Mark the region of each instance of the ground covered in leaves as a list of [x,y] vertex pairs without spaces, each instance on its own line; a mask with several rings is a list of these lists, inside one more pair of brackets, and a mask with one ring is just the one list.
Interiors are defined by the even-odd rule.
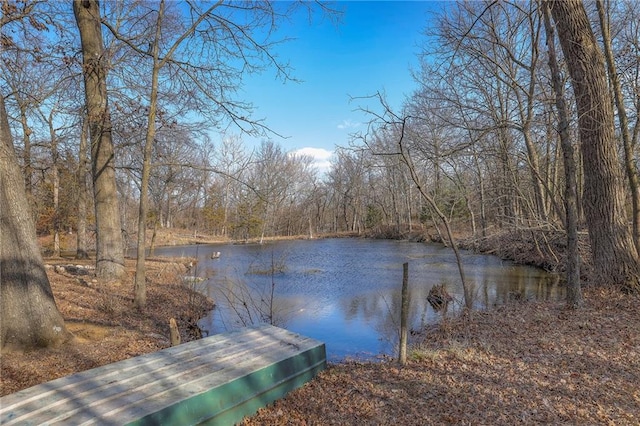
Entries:
[[160,260],[148,260],[146,264],[147,276],[147,306],[142,312],[132,307],[134,260],[126,260],[128,278],[122,285],[98,283],[92,276],[92,266],[96,261],[81,261],[70,259],[47,260],[47,271],[58,308],[65,319],[66,328],[75,336],[73,340],[57,348],[30,351],[25,353],[5,352],[0,357],[0,395],[5,395],[40,383],[88,369],[164,348],[169,346],[169,318],[176,318],[183,343],[196,337],[195,327],[197,320],[213,307],[212,302],[193,290],[192,285],[182,284],[182,278],[187,272],[188,259]]
[[591,425],[595,424],[640,425],[640,298],[612,291],[590,289],[586,293],[586,305],[582,310],[568,311],[559,303],[515,303],[487,312],[475,312],[470,317],[446,319],[441,325],[422,333],[419,344],[411,353],[409,362],[404,368],[394,362],[374,363],[350,362],[331,366],[312,381],[245,421],[243,425],[325,425],[329,424],[372,425],[394,424],[403,425],[452,424],[469,425],[558,424]]
[[[394,362],[349,362],[331,365],[315,379],[244,421],[244,425],[416,425],[435,424],[510,425],[517,424],[640,425],[640,296],[620,294],[617,290],[591,287],[585,291],[585,307],[579,310],[566,310],[562,302],[514,302],[491,311],[477,312],[461,318],[445,317],[442,323],[415,336],[417,345],[411,350],[409,363],[403,367]],[[169,317],[177,319],[183,342],[194,338],[195,320],[211,307],[211,302],[181,282],[189,260],[149,260],[147,264],[148,306],[142,313],[132,308],[133,260],[127,260],[129,279],[121,285],[105,285],[93,281],[91,272],[67,267],[79,261],[49,260],[48,273],[57,303],[75,339],[62,347],[23,353],[3,353],[0,357],[0,396],[49,380],[169,346]],[[548,257],[562,259],[562,249],[550,238],[528,244],[544,256],[541,266],[554,264]],[[501,247],[517,247],[502,238]],[[522,253],[526,248],[521,243],[516,251]]]

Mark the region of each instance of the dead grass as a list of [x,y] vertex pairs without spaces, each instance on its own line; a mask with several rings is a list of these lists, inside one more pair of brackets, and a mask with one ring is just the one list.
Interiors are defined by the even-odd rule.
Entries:
[[245,421],[243,425],[376,425],[391,424],[414,425],[438,424],[509,425],[517,424],[640,425],[640,313],[637,308],[640,299],[605,290],[588,290],[587,305],[583,310],[568,311],[559,303],[536,303],[514,304],[489,312],[474,313],[472,317],[453,320],[445,327],[425,331],[421,342],[412,352],[411,360],[405,368],[392,363],[351,363],[332,365],[316,379]]
[[[104,284],[92,281],[92,276],[55,272],[53,267],[47,270],[56,301],[68,328],[76,336],[72,341],[57,348],[30,351],[25,353],[7,352],[0,355],[0,395],[5,395],[46,381],[142,354],[152,352],[169,346],[169,320],[172,316],[177,320],[183,342],[194,339],[192,324],[212,307],[212,302],[201,295],[193,296],[193,290],[181,283],[181,276],[187,271],[183,262],[152,260],[147,261],[147,276],[148,296],[147,307],[142,311],[133,308],[132,303],[134,261],[127,259],[128,280],[124,285]],[[60,260],[47,263],[92,265],[92,261]]]

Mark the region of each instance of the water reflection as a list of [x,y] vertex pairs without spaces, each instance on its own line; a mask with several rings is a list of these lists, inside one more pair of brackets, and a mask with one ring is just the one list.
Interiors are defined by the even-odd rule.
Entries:
[[[408,242],[349,239],[280,242],[262,245],[226,245],[177,247],[157,249],[156,254],[174,256],[196,256],[199,260],[195,274],[206,279],[204,289],[217,303],[210,316],[200,322],[206,333],[213,334],[257,322],[268,322],[326,342],[329,359],[338,360],[347,357],[368,357],[382,353],[393,355],[397,339],[401,304],[402,263],[409,262],[410,326],[415,329],[439,320],[440,316],[427,302],[429,291],[435,284],[443,284],[454,299],[449,308],[450,312],[459,310],[463,304],[463,294],[454,257],[448,249],[439,246]],[[492,256],[476,255],[468,252],[463,254],[467,279],[473,285],[474,308],[485,309],[515,300],[560,298],[562,292],[557,276],[533,268],[517,266]],[[211,252],[221,252],[220,258],[211,259]]]

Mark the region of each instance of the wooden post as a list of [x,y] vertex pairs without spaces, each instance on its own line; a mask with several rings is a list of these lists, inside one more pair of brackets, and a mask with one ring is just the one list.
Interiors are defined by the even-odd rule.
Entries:
[[170,330],[170,340],[171,346],[176,346],[180,344],[181,340],[177,324],[175,319],[174,318],[170,318],[169,324]]
[[401,297],[401,310],[400,333],[399,354],[399,358],[398,360],[401,365],[406,365],[407,349],[407,334],[408,336],[407,328],[409,304],[408,285],[408,264],[406,261],[403,265],[403,277]]

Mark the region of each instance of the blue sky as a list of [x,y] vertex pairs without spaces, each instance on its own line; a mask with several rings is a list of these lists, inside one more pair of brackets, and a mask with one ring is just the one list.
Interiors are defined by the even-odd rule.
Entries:
[[273,138],[288,151],[301,150],[318,158],[326,157],[338,146],[347,146],[352,133],[365,129],[366,116],[355,109],[373,102],[360,99],[350,101],[350,97],[361,97],[384,91],[393,107],[400,107],[403,101],[416,87],[410,71],[417,68],[417,55],[424,40],[423,32],[431,20],[431,13],[440,9],[441,3],[426,1],[337,2],[337,7],[345,12],[339,24],[315,16],[310,23],[306,13],[300,14],[281,26],[281,34],[295,39],[279,46],[276,51],[280,59],[291,64],[294,77],[303,81],[299,83],[278,81],[273,70],[246,79],[243,96],[256,107],[255,118],[266,118],[266,124],[287,139]]

